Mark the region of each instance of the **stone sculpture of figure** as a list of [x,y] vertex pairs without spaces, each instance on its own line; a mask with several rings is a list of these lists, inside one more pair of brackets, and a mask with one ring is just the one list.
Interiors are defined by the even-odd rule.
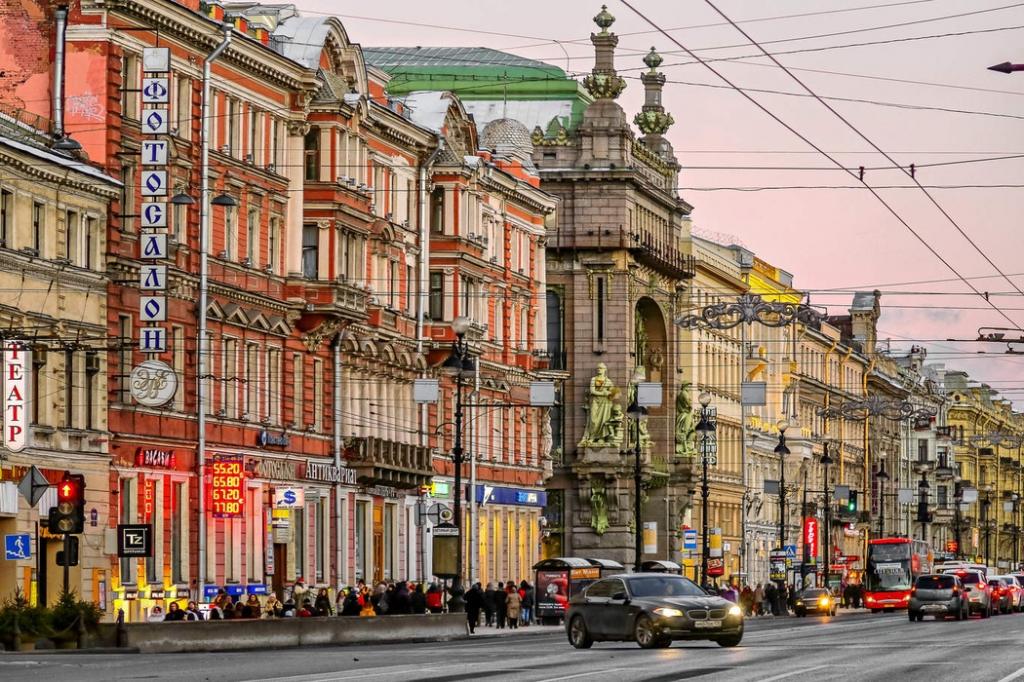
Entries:
[[[628,399],[628,403],[631,407],[637,401],[638,384],[646,381],[646,369],[642,366],[638,366],[634,371],[633,381],[629,384]],[[639,421],[639,440],[642,447],[649,447],[651,442],[647,421],[645,418]]]
[[607,375],[607,366],[603,363],[599,363],[597,367],[597,374],[591,380],[589,386],[589,410],[587,426],[583,437],[579,444],[580,447],[609,445],[613,441],[614,431],[611,424],[613,401],[616,390],[613,382]]
[[684,381],[679,387],[676,398],[675,435],[675,452],[676,456],[688,457],[693,456],[696,452],[693,446],[693,440],[695,432],[695,428],[693,407],[689,395],[690,383]]
[[609,526],[607,511],[605,484],[603,480],[599,477],[591,478],[591,494],[590,498],[591,510],[591,526],[600,537],[605,532]]
[[540,439],[540,453],[542,457],[549,458],[551,455],[553,447],[553,434],[551,422],[551,411],[548,407],[542,419]]

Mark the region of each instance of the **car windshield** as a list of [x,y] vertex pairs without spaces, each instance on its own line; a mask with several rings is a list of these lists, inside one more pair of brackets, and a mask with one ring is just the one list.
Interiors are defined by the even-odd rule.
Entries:
[[958,576],[965,585],[975,584],[981,582],[980,578],[978,573],[972,572],[966,572],[961,574],[957,574]]
[[988,583],[990,586],[997,587],[1003,587],[1004,583],[1000,580],[989,580]]
[[952,576],[922,576],[918,578],[916,586],[920,589],[952,589],[955,585],[955,578]]
[[680,576],[646,576],[642,577],[635,577],[629,580],[629,588],[634,597],[665,597],[688,596],[708,596],[706,592],[701,589],[693,582]]
[[827,594],[827,590],[815,588],[817,589],[811,589],[805,590],[800,593],[800,597],[804,599],[814,599]]

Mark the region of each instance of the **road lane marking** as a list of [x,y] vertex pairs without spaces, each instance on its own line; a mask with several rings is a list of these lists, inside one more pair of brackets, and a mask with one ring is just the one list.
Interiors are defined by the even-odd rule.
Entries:
[[767,678],[762,678],[757,682],[772,682],[776,680],[780,680],[795,676],[813,672],[824,668],[835,667],[828,665],[819,665],[811,667],[792,671]]
[[568,680],[587,676],[602,675],[609,673],[630,670],[626,668],[609,668],[611,669],[594,670],[582,673],[539,680],[536,682],[556,682],[564,680]]
[[1024,676],[1024,667],[1023,667],[1008,675],[999,680],[998,682],[1010,682],[1018,679]]

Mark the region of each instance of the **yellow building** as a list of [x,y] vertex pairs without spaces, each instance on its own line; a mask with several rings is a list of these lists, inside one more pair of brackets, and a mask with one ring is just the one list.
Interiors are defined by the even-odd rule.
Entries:
[[56,552],[63,548],[59,538],[41,529],[37,540],[37,528],[55,502],[56,490],[52,487],[33,508],[15,486],[33,464],[54,484],[66,470],[86,476],[85,532],[80,538],[80,563],[70,570],[69,586],[82,598],[107,607],[110,562],[106,541],[109,471],[107,450],[106,303],[106,228],[109,202],[119,196],[119,183],[85,164],[49,149],[45,136],[5,117],[0,117],[0,312],[0,323],[6,342],[23,342],[26,349],[25,443],[7,443],[0,455],[0,535],[28,534],[30,557],[0,562],[0,599],[7,599],[16,589],[41,602],[54,603],[62,588],[63,568],[56,566]]
[[953,533],[959,549],[958,554],[1003,569],[1016,569],[1022,558],[1021,545],[1021,498],[1024,488],[1022,478],[1021,441],[1024,437],[1024,415],[1013,411],[1010,401],[1002,398],[989,385],[970,382],[967,372],[947,371],[945,381],[948,398],[948,420],[953,437],[955,487],[963,492],[963,505],[958,519],[953,521]]

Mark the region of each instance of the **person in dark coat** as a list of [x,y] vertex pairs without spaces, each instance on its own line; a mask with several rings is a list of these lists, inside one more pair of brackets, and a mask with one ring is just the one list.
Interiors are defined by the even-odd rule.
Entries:
[[483,598],[484,600],[483,606],[486,626],[494,626],[495,608],[495,591],[493,583],[489,582],[486,587]]
[[471,635],[475,633],[475,628],[479,620],[480,612],[483,607],[483,591],[481,590],[480,583],[475,583],[465,596],[465,605],[468,623]]
[[506,624],[507,602],[507,594],[502,588],[504,584],[499,582],[499,588],[495,589],[494,594],[495,628],[504,629]]
[[535,594],[533,586],[524,579],[520,585],[521,609],[522,614],[521,619],[523,625],[527,627],[532,619]]
[[318,593],[314,603],[314,615],[321,616],[331,616],[331,602],[326,588],[321,588]]
[[358,593],[355,589],[350,589],[344,599],[340,615],[343,616],[359,616],[361,609]]
[[423,584],[419,582],[410,593],[410,600],[411,610],[413,614],[425,614],[427,610],[426,599],[423,589]]
[[768,582],[765,587],[764,591],[764,595],[772,614],[776,616],[779,615],[779,607],[777,597],[777,593],[778,589],[774,582]]
[[389,614],[396,615],[406,615],[412,613],[411,606],[411,600],[408,585],[404,580],[396,584],[394,592],[390,598],[390,602]]

